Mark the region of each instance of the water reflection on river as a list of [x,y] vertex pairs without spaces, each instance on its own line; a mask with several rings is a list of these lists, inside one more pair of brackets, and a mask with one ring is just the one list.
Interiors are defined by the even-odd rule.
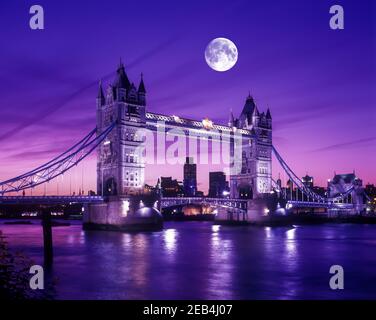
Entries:
[[[167,222],[162,232],[132,234],[98,231],[82,231],[80,224],[64,227],[54,228],[54,239],[55,261],[52,273],[57,280],[56,289],[56,299],[71,299],[308,299],[376,298],[376,225],[341,225],[299,226],[295,228],[244,227],[218,226],[208,222]],[[0,228],[6,236],[12,250],[24,252],[38,263],[42,263],[42,234],[40,225],[0,225]],[[329,290],[329,267],[334,264],[343,265],[345,272],[345,290]]]

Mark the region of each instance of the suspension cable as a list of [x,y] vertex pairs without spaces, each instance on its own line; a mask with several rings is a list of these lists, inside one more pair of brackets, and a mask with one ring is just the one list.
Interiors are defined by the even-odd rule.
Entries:
[[100,133],[94,136],[98,129],[94,129],[87,135],[77,143],[58,156],[44,164],[30,171],[11,179],[1,182],[0,183],[1,190],[0,191],[0,195],[11,192],[15,192],[35,187],[41,184],[48,182],[57,177],[63,174],[88,156],[107,136],[115,126],[115,122]]

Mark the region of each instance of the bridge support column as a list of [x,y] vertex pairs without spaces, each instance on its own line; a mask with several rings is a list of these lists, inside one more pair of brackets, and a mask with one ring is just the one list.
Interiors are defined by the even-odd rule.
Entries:
[[154,207],[157,199],[154,195],[140,194],[141,195],[121,196],[115,196],[109,197],[103,204],[91,204],[84,213],[83,220],[83,230],[112,230],[128,232],[141,231],[159,231],[163,229],[163,218],[159,211]]
[[53,247],[52,234],[51,213],[49,208],[45,207],[41,209],[42,217],[43,234],[44,250],[44,263],[46,266],[50,266],[52,264],[53,260]]

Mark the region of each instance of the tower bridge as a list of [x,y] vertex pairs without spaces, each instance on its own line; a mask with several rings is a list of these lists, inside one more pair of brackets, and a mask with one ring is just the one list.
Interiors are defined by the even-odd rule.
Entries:
[[[225,219],[239,219],[248,220],[269,212],[268,202],[272,199],[285,206],[286,210],[297,208],[326,208],[328,212],[344,210],[355,214],[364,211],[364,189],[356,178],[345,176],[335,177],[329,191],[325,196],[318,194],[299,179],[272,144],[272,117],[269,109],[265,112],[260,112],[252,96],[247,97],[243,108],[238,118],[231,114],[227,125],[216,124],[208,119],[195,120],[150,112],[146,110],[146,89],[142,75],[138,89],[129,79],[121,62],[117,69],[115,81],[104,90],[100,82],[96,103],[96,127],[77,143],[57,157],[38,167],[16,177],[0,182],[0,206],[19,205],[39,206],[42,211],[46,261],[52,261],[51,208],[57,205],[80,203],[85,205],[84,226],[92,228],[123,230],[158,230],[162,228],[162,221],[157,208],[161,209],[173,206],[193,203],[208,204],[221,210]],[[143,155],[145,148],[145,133],[148,130],[153,133],[168,135],[172,130],[174,135],[193,136],[229,145],[230,171],[230,198],[186,197],[171,198],[155,194],[144,194],[146,164]],[[97,196],[10,196],[49,182],[70,170],[86,158],[96,149],[97,154]],[[291,192],[282,189],[272,178],[272,153],[291,181]],[[292,192],[294,185],[296,192],[295,198]]]
[[[230,199],[200,198],[164,198],[159,196],[158,208],[163,208],[170,204],[196,202],[207,203],[236,210],[250,211],[256,202],[260,204],[274,191],[279,192],[280,198],[285,200],[288,207],[294,208],[299,207],[352,208],[355,213],[365,209],[360,199],[363,195],[361,186],[346,185],[339,193],[325,196],[318,194],[303,183],[287,164],[272,143],[272,117],[269,109],[265,112],[260,112],[252,96],[248,95],[241,113],[237,118],[231,113],[227,125],[213,123],[210,119],[194,120],[172,115],[165,115],[147,111],[146,87],[142,75],[137,89],[129,79],[122,63],[117,68],[115,81],[104,88],[100,82],[96,103],[96,128],[77,143],[62,154],[42,165],[17,177],[0,182],[0,204],[38,203],[43,204],[70,203],[77,202],[87,204],[91,213],[85,217],[87,223],[112,224],[126,224],[131,215],[141,215],[139,203],[144,191],[146,166],[143,155],[145,148],[145,132],[168,134],[173,130],[173,134],[179,134],[187,137],[191,135],[228,144],[231,162],[230,171]],[[9,193],[18,193],[48,182],[67,172],[87,157],[95,149],[97,153],[97,197],[63,197],[54,196],[42,197],[9,197]],[[273,154],[297,190],[303,195],[302,199],[290,197],[277,188],[272,178],[272,154]],[[351,203],[343,203],[351,193]],[[135,203],[135,197],[139,202]]]

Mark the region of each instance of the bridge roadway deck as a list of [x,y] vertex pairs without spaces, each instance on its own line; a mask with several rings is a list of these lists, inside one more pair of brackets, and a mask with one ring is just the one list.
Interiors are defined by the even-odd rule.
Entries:
[[[59,205],[81,203],[81,204],[100,203],[104,203],[104,198],[101,196],[0,196],[0,205]],[[222,205],[227,207],[231,207],[243,209],[247,209],[247,200],[241,199],[211,198],[203,197],[165,197],[161,198],[161,208],[179,205],[190,204],[201,204]],[[328,208],[349,209],[353,208],[353,204],[341,203],[315,202],[291,201],[286,202],[290,205],[290,208]]]
[[327,202],[317,202],[297,201],[292,201],[290,200],[286,203],[290,205],[290,208],[330,208],[347,209],[351,209],[355,206],[351,203],[347,203]]
[[164,208],[174,206],[189,204],[198,204],[219,205],[242,209],[246,209],[248,200],[242,199],[215,198],[205,197],[162,197],[161,200],[161,207]]
[[104,200],[104,198],[100,196],[0,196],[0,205],[32,205],[60,205],[76,203],[80,203],[84,204],[89,203],[102,203]]

